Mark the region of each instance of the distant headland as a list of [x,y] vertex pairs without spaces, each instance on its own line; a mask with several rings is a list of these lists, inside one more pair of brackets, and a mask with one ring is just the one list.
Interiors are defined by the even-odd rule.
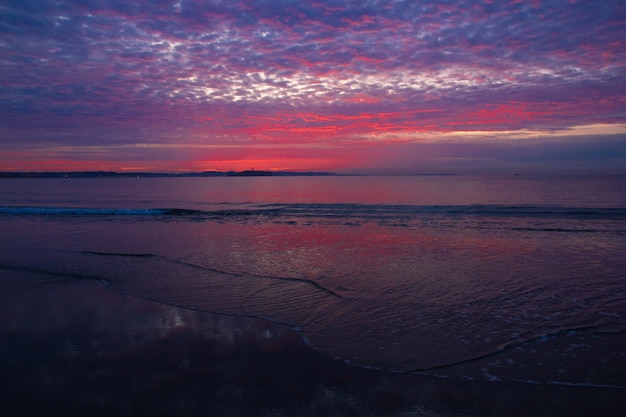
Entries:
[[0,172],[0,178],[113,178],[160,177],[256,177],[279,176],[333,176],[338,174],[326,172],[275,171],[259,170],[251,169],[242,171],[214,171],[171,173],[131,172],[97,171],[39,172]]

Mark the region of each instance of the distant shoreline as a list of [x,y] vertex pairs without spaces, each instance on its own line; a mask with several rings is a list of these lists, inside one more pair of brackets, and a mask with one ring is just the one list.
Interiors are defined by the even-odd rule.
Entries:
[[212,171],[196,172],[174,173],[128,172],[100,171],[82,171],[26,172],[0,172],[0,178],[131,178],[142,177],[146,178],[167,177],[253,177],[280,176],[336,176],[340,174],[325,172],[308,172],[286,171],[244,170],[246,171]]
[[266,177],[271,176],[275,177],[316,176],[413,176],[454,176],[463,174],[441,173],[386,174],[362,174],[354,173],[344,174],[328,172],[302,171],[279,171],[257,170],[245,170],[243,171],[211,171],[178,173],[128,172],[102,171],[58,171],[36,172],[22,172],[0,171],[0,179],[25,178],[39,179],[46,178],[178,178],[201,177]]

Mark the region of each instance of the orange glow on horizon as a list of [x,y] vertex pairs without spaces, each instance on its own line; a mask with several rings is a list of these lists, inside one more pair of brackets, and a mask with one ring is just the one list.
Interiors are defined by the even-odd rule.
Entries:
[[341,160],[334,158],[313,158],[299,157],[300,158],[280,159],[264,159],[246,158],[235,160],[212,160],[198,161],[193,164],[196,166],[202,166],[201,170],[212,171],[241,171],[254,169],[255,170],[280,171],[322,171],[348,168],[347,160]]
[[269,159],[247,158],[227,160],[203,160],[173,161],[79,161],[57,160],[39,160],[14,162],[10,165],[0,161],[0,172],[79,172],[96,171],[129,172],[181,172],[226,171],[262,170],[275,171],[321,171],[345,168],[347,164],[338,159],[310,158],[302,157],[291,159]]

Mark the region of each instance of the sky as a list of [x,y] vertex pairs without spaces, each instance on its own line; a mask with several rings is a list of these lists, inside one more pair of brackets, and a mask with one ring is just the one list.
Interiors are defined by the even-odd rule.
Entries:
[[0,4],[0,171],[79,171],[96,170],[169,172],[258,169],[380,173],[420,173],[554,170],[559,171],[626,171],[626,3],[622,0],[411,0],[326,0],[306,1],[284,0],[153,0],[3,0]]

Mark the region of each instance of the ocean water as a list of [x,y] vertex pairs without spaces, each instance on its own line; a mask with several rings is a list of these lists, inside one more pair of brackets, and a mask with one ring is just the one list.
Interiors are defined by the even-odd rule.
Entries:
[[173,306],[288,325],[313,351],[358,366],[395,372],[469,380],[626,388],[626,177],[427,176],[334,176],[320,177],[10,179],[0,180],[0,291],[12,295],[52,282],[98,281],[110,291]]

